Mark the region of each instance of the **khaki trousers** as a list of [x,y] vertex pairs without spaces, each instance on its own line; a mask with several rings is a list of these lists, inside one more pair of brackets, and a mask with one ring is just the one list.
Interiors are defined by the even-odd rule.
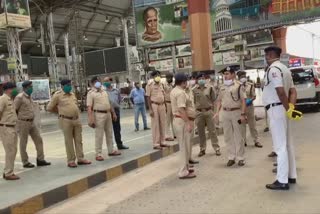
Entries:
[[166,115],[166,108],[164,104],[162,105],[158,105],[153,103],[152,106],[153,111],[155,116],[151,117],[151,125],[153,142],[153,146],[158,146],[164,142],[165,140],[165,133]]
[[78,161],[82,161],[84,157],[83,151],[82,136],[82,125],[79,119],[77,120],[70,120],[62,118],[59,118],[59,125],[63,132],[65,140],[65,144],[67,156],[67,160],[69,164],[70,163],[75,162],[76,157]]
[[209,111],[205,112],[199,112],[197,115],[196,122],[198,130],[200,145],[200,149],[201,151],[205,151],[207,146],[206,142],[207,142],[205,130],[206,126],[207,127],[209,134],[209,138],[211,139],[211,143],[215,151],[220,150],[220,147],[218,143],[218,139],[217,137],[215,123],[213,119],[213,111]]
[[102,156],[102,147],[104,136],[105,133],[108,153],[109,154],[113,153],[113,130],[111,113],[101,113],[95,112],[94,115],[96,128],[95,129],[95,146],[96,156]]
[[28,159],[27,149],[28,137],[30,135],[35,145],[35,146],[37,153],[37,159],[40,160],[44,160],[44,156],[43,141],[38,128],[37,128],[33,122],[21,121],[20,119],[17,123],[17,131],[19,136],[20,142],[20,151],[21,159],[23,164],[27,164],[29,162]]
[[[256,122],[255,117],[254,106],[251,106],[247,107],[247,118],[248,124],[250,131],[251,136],[254,142],[259,142],[258,133],[257,129],[256,128]],[[244,142],[248,142],[246,140],[246,128],[247,124],[241,124],[241,131]]]
[[3,145],[5,153],[5,161],[4,174],[5,176],[9,176],[13,174],[14,172],[14,164],[16,156],[17,150],[17,134],[15,128],[7,127],[0,127],[0,135]]
[[241,113],[240,109],[235,111],[223,111],[223,120],[222,118],[223,124],[224,136],[224,140],[227,146],[228,155],[228,159],[231,160],[244,160],[244,155],[245,151],[244,142],[242,138],[240,127],[242,125],[239,125],[238,121],[241,117]]
[[186,125],[185,121],[180,118],[174,118],[173,123],[174,127],[174,131],[176,134],[177,139],[179,144],[180,152],[179,150],[181,165],[180,163],[180,168],[178,174],[179,177],[183,177],[189,174],[189,161],[191,158],[192,150],[192,146],[191,141],[192,131],[190,134],[186,129]]
[[166,128],[165,126],[166,132],[166,138],[173,138],[175,134],[174,135],[173,126],[173,115],[172,110],[171,103],[166,103],[166,110],[167,108],[166,117]]

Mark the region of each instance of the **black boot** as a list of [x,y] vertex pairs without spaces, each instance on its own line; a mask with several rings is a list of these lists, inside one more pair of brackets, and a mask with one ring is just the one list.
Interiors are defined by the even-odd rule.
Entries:
[[37,158],[37,166],[47,166],[51,165],[51,163],[44,160],[38,160]]

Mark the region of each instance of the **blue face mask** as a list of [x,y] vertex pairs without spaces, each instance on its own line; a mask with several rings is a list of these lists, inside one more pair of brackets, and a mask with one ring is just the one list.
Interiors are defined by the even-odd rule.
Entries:
[[94,86],[96,89],[100,89],[102,85],[101,82],[96,82]]
[[206,80],[201,79],[201,80],[198,81],[198,83],[200,86],[204,86],[206,84]]

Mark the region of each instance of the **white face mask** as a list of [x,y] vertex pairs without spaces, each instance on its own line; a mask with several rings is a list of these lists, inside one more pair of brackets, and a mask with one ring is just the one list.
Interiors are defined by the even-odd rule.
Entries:
[[224,85],[229,86],[233,84],[233,80],[232,79],[230,80],[224,80]]
[[247,78],[242,78],[241,77],[240,82],[243,84],[247,82]]
[[193,87],[196,83],[196,81],[194,80],[190,80],[189,82],[188,80],[188,85],[189,87]]

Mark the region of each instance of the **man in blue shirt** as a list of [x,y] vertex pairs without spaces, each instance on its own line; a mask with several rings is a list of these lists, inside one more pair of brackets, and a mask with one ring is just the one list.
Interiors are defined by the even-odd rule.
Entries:
[[130,99],[133,104],[134,104],[135,116],[135,131],[139,131],[139,114],[141,113],[142,115],[144,127],[144,130],[149,130],[149,128],[147,126],[146,114],[145,101],[145,93],[144,89],[140,87],[140,83],[136,82],[135,84],[135,88],[133,88],[130,94]]
[[109,96],[109,99],[112,106],[117,116],[117,120],[113,120],[113,129],[116,143],[119,150],[122,150],[129,149],[129,147],[125,146],[122,141],[121,138],[121,133],[120,114],[120,110],[121,96],[119,90],[113,87],[111,83],[113,81],[111,77],[106,77],[104,80],[104,85]]

